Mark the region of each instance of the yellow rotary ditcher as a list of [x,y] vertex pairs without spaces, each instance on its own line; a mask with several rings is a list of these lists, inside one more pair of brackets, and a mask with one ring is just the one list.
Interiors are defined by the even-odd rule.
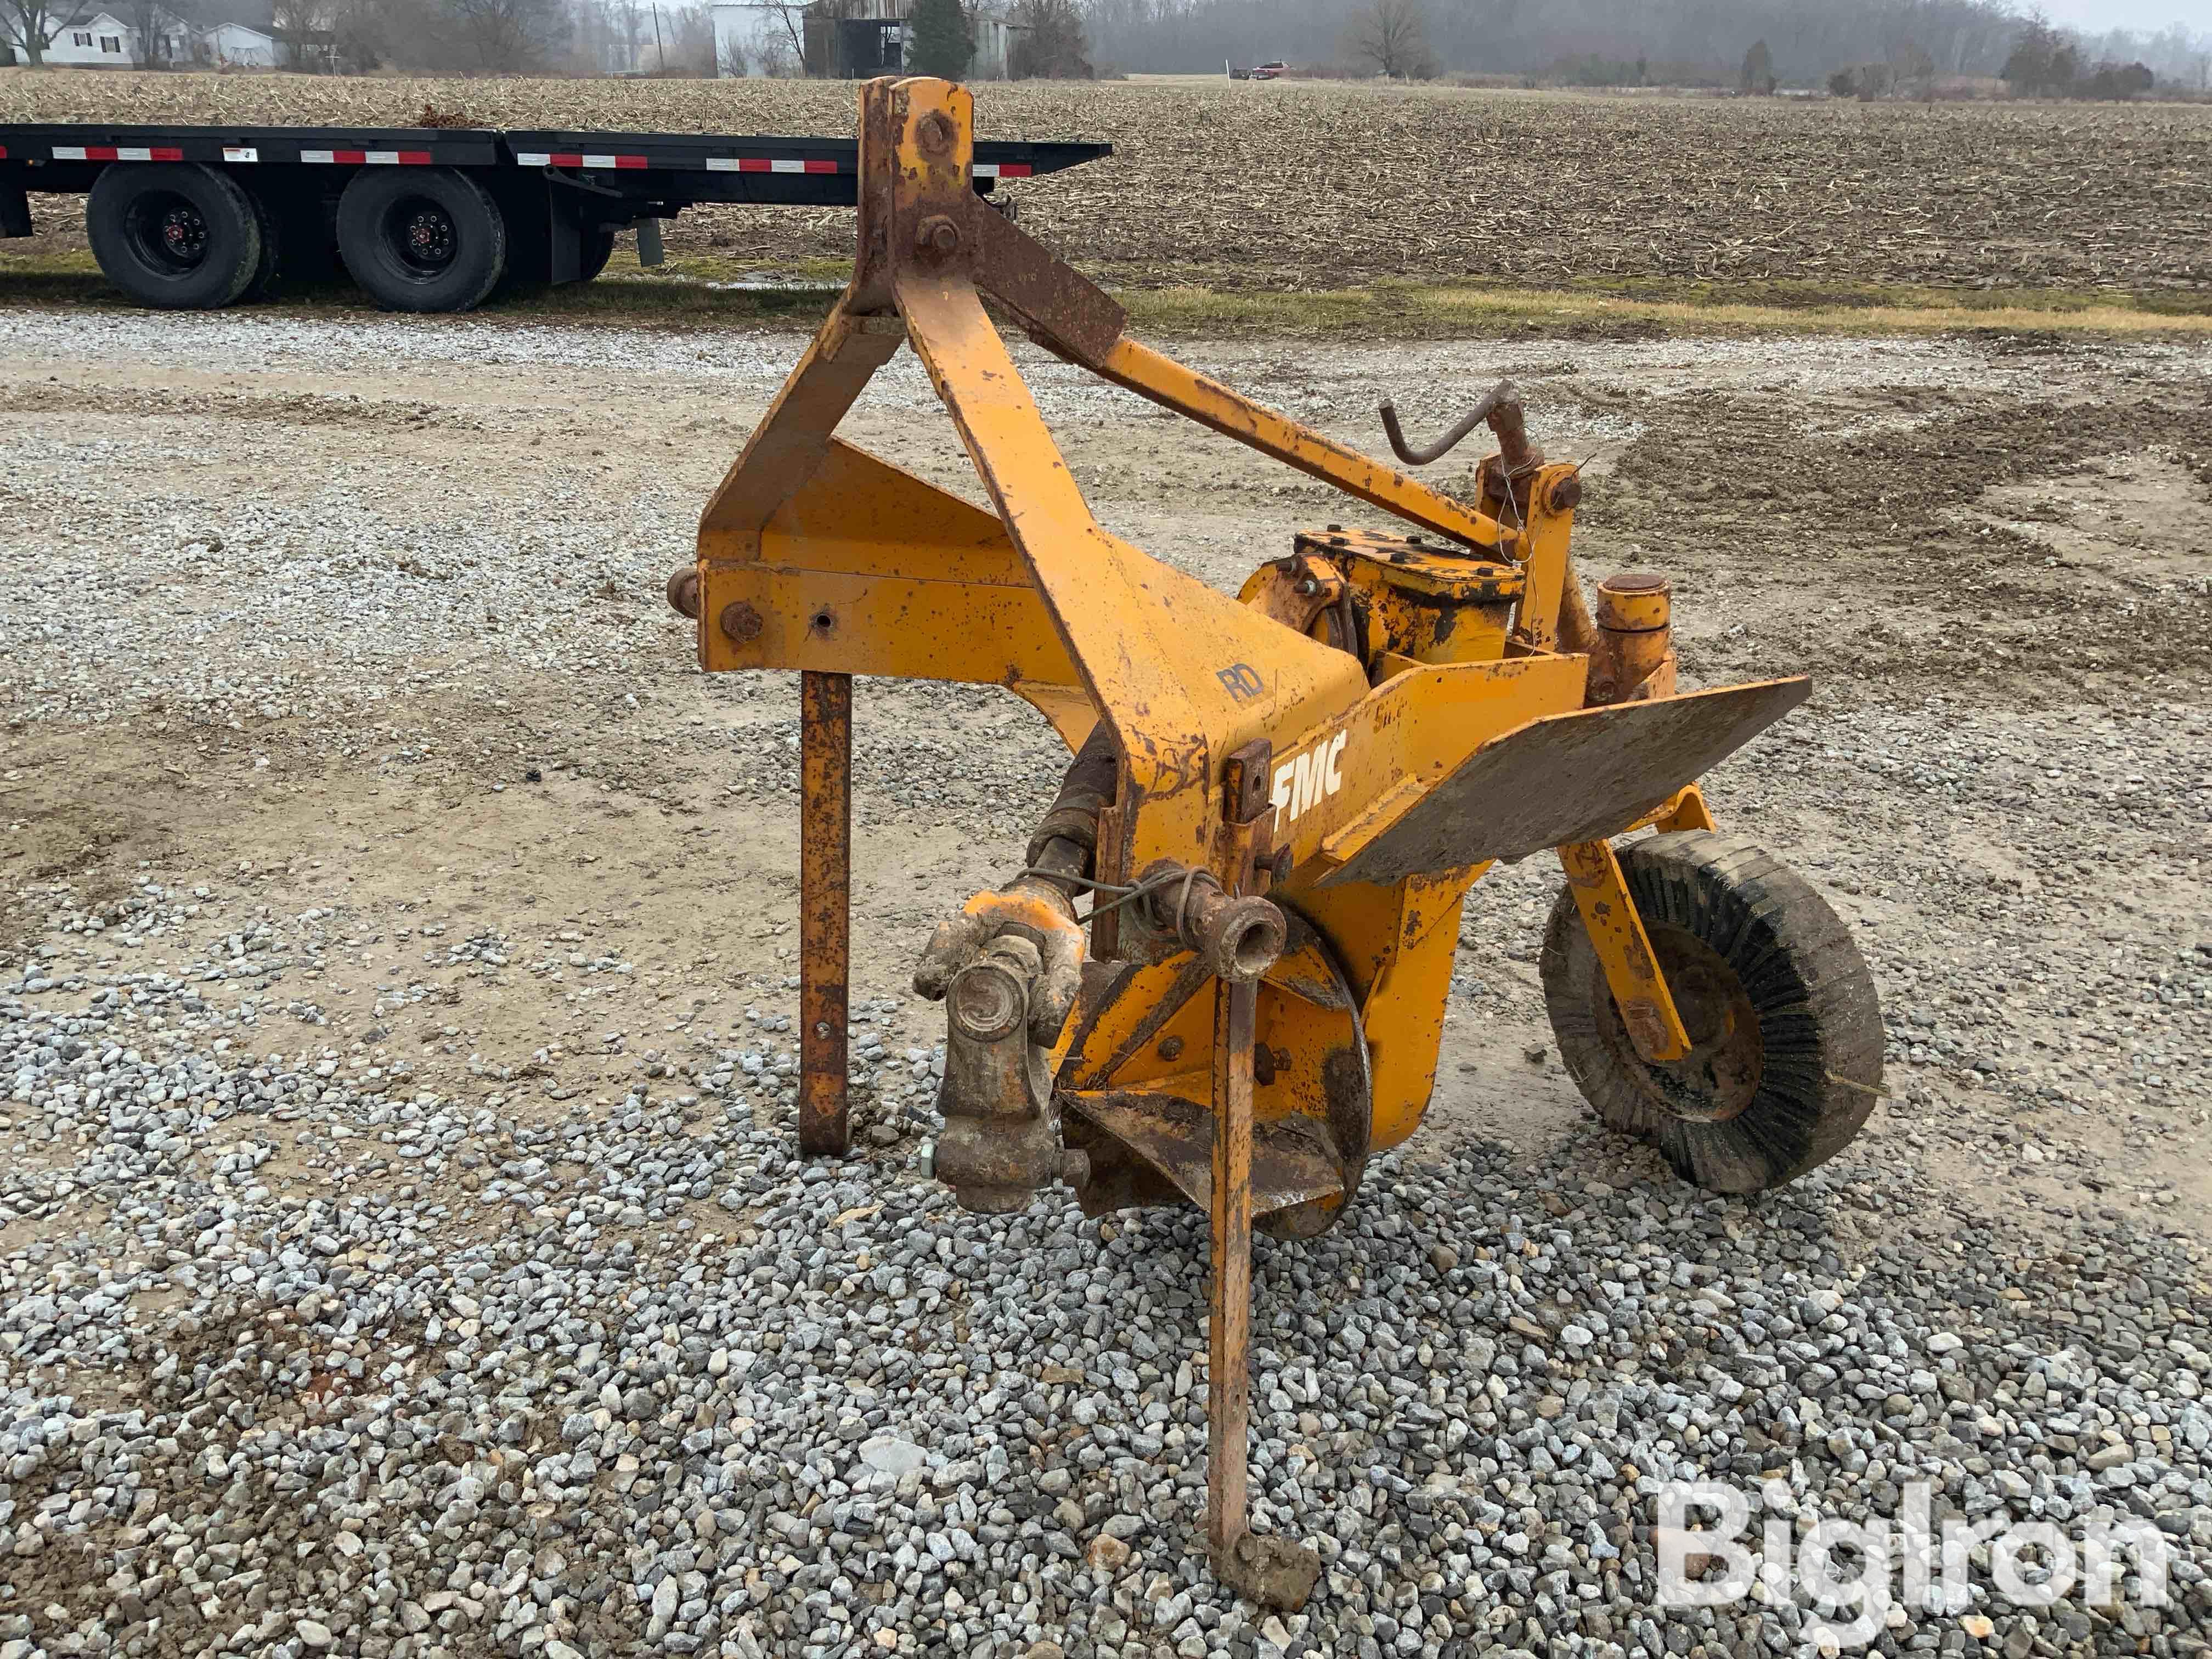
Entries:
[[[1605,1122],[1654,1141],[1685,1179],[1729,1194],[1786,1182],[1844,1146],[1878,1098],[1883,1033],[1870,977],[1843,925],[1807,884],[1753,847],[1718,833],[1694,780],[1806,697],[1805,678],[1679,692],[1665,580],[1643,573],[1601,582],[1593,615],[1569,562],[1579,475],[1531,448],[1510,387],[1499,387],[1436,447],[1411,451],[1385,405],[1390,441],[1408,465],[1431,460],[1480,422],[1498,439],[1468,505],[1355,453],[1126,337],[1121,309],[988,206],[971,188],[972,95],[959,85],[918,77],[862,87],[858,270],[702,516],[696,563],[670,581],[708,669],[802,672],[802,1148],[844,1151],[852,675],[999,684],[1039,708],[1077,756],[1017,875],[971,898],[936,933],[915,978],[949,1013],[936,1172],[971,1210],[1006,1212],[1065,1182],[1088,1212],[1189,1203],[1211,1217],[1209,1547],[1221,1577],[1255,1601],[1297,1607],[1318,1571],[1312,1552],[1249,1529],[1246,1498],[1251,1230],[1309,1238],[1341,1215],[1370,1158],[1407,1139],[1431,1099],[1463,894],[1493,861],[1554,850],[1567,878],[1541,952],[1541,979],[1564,1063]],[[1304,533],[1229,599],[1105,532],[1093,519],[983,302],[987,296],[1047,350],[1391,514],[1401,528]],[[985,513],[833,435],[866,383],[904,342],[924,363],[994,507]]]

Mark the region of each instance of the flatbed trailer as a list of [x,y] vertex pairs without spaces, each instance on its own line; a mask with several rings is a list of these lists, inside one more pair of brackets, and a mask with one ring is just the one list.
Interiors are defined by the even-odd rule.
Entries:
[[[466,311],[504,284],[588,282],[605,268],[619,232],[635,229],[641,264],[660,263],[659,223],[702,203],[851,206],[856,200],[857,141],[827,137],[429,128],[240,127],[0,124],[0,239],[33,234],[32,194],[86,193],[88,236],[102,272],[143,306],[209,309],[268,293],[285,279],[319,280],[341,270],[386,307],[419,312]],[[1110,155],[1110,144],[1000,141],[976,143],[973,187],[988,197],[1002,179],[1042,176]]]

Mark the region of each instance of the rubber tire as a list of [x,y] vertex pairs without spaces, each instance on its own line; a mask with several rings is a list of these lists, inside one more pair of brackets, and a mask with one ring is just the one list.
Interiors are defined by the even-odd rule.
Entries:
[[[112,163],[100,171],[90,193],[85,216],[88,240],[102,273],[142,306],[164,309],[213,309],[234,304],[252,287],[262,271],[266,256],[261,217],[247,192],[227,173],[200,163]],[[144,195],[156,191],[180,196],[198,210],[207,227],[210,244],[201,264],[187,272],[170,272],[148,264],[133,246],[127,226],[127,214]]]
[[[386,309],[419,313],[450,313],[473,309],[494,290],[507,267],[507,231],[501,210],[488,191],[465,174],[451,168],[363,168],[348,183],[340,198],[337,221],[339,256],[352,280]],[[459,246],[451,264],[428,276],[410,269],[392,250],[382,228],[386,211],[411,196],[427,198],[443,210],[453,222]]]
[[1845,924],[1803,878],[1750,842],[1711,831],[1659,834],[1620,851],[1625,882],[1648,932],[1674,928],[1709,945],[1733,970],[1757,1018],[1760,1069],[1755,1092],[1737,1115],[1717,1121],[1687,1119],[1666,1108],[1650,1068],[1633,1054],[1571,890],[1563,891],[1548,922],[1539,967],[1548,1012],[1565,1067],[1606,1126],[1653,1143],[1683,1179],[1715,1193],[1745,1194],[1785,1185],[1836,1154],[1859,1132],[1880,1096],[1885,1034],[1873,978]]
[[579,283],[590,283],[604,272],[612,256],[617,239],[614,231],[584,232],[584,243],[580,257]]
[[254,276],[243,298],[264,301],[272,297],[283,279],[282,230],[273,209],[255,192],[246,192],[255,214],[262,239],[262,254]]

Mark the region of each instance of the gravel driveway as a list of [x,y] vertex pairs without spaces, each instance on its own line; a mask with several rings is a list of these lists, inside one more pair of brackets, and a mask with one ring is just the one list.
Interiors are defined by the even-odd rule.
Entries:
[[[660,592],[708,493],[802,343],[791,332],[5,310],[0,330],[0,1655],[1053,1655],[1789,1654],[1820,1645],[1805,1598],[1668,1609],[1658,1580],[1662,1483],[1701,1479],[1740,1489],[1759,1530],[1900,1516],[1925,1482],[1935,1521],[2148,1528],[2170,1557],[2163,1608],[2140,1572],[2024,1611],[1979,1542],[1957,1606],[1892,1605],[1881,1652],[2202,1654],[2212,1620],[2212,350],[2026,339],[1520,340],[1392,348],[1201,341],[1185,356],[1365,447],[1386,391],[1425,434],[1500,371],[1519,376],[1549,452],[1595,458],[1577,544],[1589,574],[1640,563],[1674,575],[1686,675],[1708,683],[1808,665],[1816,700],[1715,776],[1722,818],[1801,866],[1856,927],[1886,998],[1891,1095],[1857,1146],[1794,1188],[1750,1202],[1708,1200],[1587,1119],[1548,1045],[1534,958],[1558,874],[1539,860],[1498,872],[1469,901],[1431,1121],[1324,1241],[1259,1249],[1253,1487],[1257,1523],[1318,1546],[1322,1583],[1296,1617],[1235,1603],[1203,1566],[1205,1241],[1191,1215],[969,1217],[919,1175],[941,1018],[904,985],[934,916],[1014,860],[1064,758],[1027,707],[978,689],[862,683],[856,835],[856,1154],[839,1164],[793,1158],[796,699],[787,678],[701,677]],[[1022,349],[1078,478],[1111,529],[1227,588],[1336,499]],[[943,483],[971,487],[919,371],[902,356],[851,423],[859,440]]]

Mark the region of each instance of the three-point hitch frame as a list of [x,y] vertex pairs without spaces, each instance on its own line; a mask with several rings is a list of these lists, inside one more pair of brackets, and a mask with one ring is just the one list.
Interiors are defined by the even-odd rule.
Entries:
[[[1064,738],[1096,787],[1049,819],[1018,880],[971,899],[934,941],[916,983],[948,999],[951,1036],[938,1171],[973,1209],[1006,1209],[1065,1179],[1092,1209],[1164,1200],[1196,1204],[1211,1217],[1209,1544],[1218,1572],[1255,1600],[1297,1606],[1318,1570],[1311,1553],[1249,1531],[1245,1494],[1252,1227],[1306,1236],[1335,1218],[1369,1154],[1405,1139],[1429,1099],[1461,895],[1490,860],[1557,848],[1638,1057],[1663,1066],[1693,1047],[1629,896],[1609,837],[1640,825],[1711,828],[1693,780],[1805,696],[1802,678],[1677,695],[1661,592],[1612,595],[1617,629],[1589,613],[1568,562],[1578,474],[1528,449],[1511,401],[1485,408],[1503,450],[1483,466],[1483,509],[1462,504],[1126,338],[1121,307],[994,211],[971,188],[972,96],[955,83],[908,78],[861,88],[857,271],[705,511],[696,562],[670,581],[708,670],[793,668],[802,673],[801,1145],[810,1153],[844,1151],[852,678],[856,673],[999,684],[1036,706]],[[1095,521],[985,306],[985,298],[1047,350],[1393,515],[1410,534],[1306,537],[1233,600],[1108,533]],[[903,343],[924,365],[989,498],[987,512],[834,436],[864,386]],[[1070,901],[1094,893],[1087,944]]]

